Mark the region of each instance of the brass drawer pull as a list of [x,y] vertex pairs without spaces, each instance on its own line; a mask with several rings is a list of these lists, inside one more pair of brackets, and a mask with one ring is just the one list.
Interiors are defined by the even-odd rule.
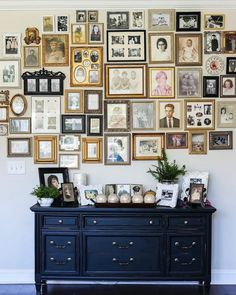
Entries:
[[112,261],[120,265],[120,266],[124,266],[128,265],[132,262],[134,262],[134,258],[132,257],[130,257],[128,261],[120,261],[115,258],[112,259]]
[[115,246],[119,249],[127,249],[134,245],[134,242],[132,241],[129,242],[128,245],[121,245],[114,241],[113,240],[112,245]]
[[59,249],[64,249],[68,247],[69,245],[70,247],[72,243],[70,242],[72,241],[69,241],[65,244],[64,245],[56,244],[56,242],[52,240],[48,243],[50,243],[50,245],[52,245]]
[[57,265],[64,265],[72,261],[72,259],[73,258],[69,257],[64,261],[57,261],[54,257],[50,257],[50,261],[55,263]]
[[194,241],[190,244],[192,245],[186,246],[181,246],[179,242],[177,241],[173,244],[177,247],[180,247],[182,249],[190,249],[197,245],[197,242]]
[[193,264],[196,260],[197,259],[193,257],[190,262],[182,262],[177,258],[174,259],[174,262],[178,263],[182,265],[189,265]]

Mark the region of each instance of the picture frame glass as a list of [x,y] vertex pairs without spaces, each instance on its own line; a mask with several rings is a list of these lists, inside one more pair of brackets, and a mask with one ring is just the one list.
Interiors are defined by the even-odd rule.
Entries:
[[106,150],[105,157],[105,164],[118,165],[122,165],[131,163],[130,162],[130,145],[129,136],[127,135],[124,136],[120,135],[110,135],[105,137],[106,141],[106,147],[105,145]]
[[135,130],[154,130],[155,128],[155,124],[156,118],[155,113],[156,115],[155,108],[155,102],[132,102],[132,129]]

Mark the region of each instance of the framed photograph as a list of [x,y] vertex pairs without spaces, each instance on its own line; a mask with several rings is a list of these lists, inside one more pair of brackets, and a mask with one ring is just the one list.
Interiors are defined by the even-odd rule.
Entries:
[[62,128],[62,133],[84,133],[86,132],[86,128],[85,115],[62,115],[62,122],[61,120]]
[[207,132],[205,131],[190,131],[189,134],[189,154],[207,154]]
[[42,97],[32,96],[32,133],[39,133],[37,134],[48,133],[50,134],[55,133],[60,133],[60,97],[47,97],[49,96]]
[[11,134],[30,134],[31,132],[31,118],[27,118],[26,117],[22,118],[10,118],[9,130]]
[[172,130],[177,129],[182,129],[182,116],[183,118],[182,111],[182,101],[178,100],[175,100],[170,102],[166,100],[167,101],[158,101],[158,112],[159,114],[158,119],[159,117],[158,124],[158,129],[168,129]]
[[73,135],[67,134],[69,135],[60,135],[59,138],[59,150],[62,151],[80,151],[80,147],[81,143],[80,142],[81,140],[80,135]]
[[8,122],[9,118],[9,110],[8,106],[0,106],[0,122]]
[[129,11],[108,11],[107,14],[107,28],[108,30],[112,29],[119,30],[129,29]]
[[21,73],[20,66],[20,61],[18,60],[6,60],[0,59],[0,88],[21,88],[20,71]]
[[87,24],[79,23],[75,24],[71,24],[71,43],[74,44],[86,44],[87,42]]
[[62,185],[62,183],[68,183],[69,181],[69,175],[68,168],[64,168],[52,167],[49,168],[45,167],[43,168],[38,168],[39,175],[40,185],[49,186],[55,186],[56,188],[60,188]]
[[40,53],[40,47],[38,46],[24,46],[24,68],[28,68],[26,67],[33,68],[39,67],[41,66]]
[[200,33],[198,34],[176,34],[175,37],[175,47],[176,45],[175,53],[176,61],[175,61],[177,66],[201,66],[202,64],[202,34]]
[[101,115],[88,115],[87,118],[87,135],[90,136],[102,136],[103,134],[103,116]]
[[128,101],[116,100],[112,101],[105,101],[104,104],[104,126],[105,131],[114,132],[125,132],[130,130],[130,102]]
[[202,204],[203,202],[203,196],[204,188],[204,184],[199,184],[191,183],[190,185],[189,198],[189,202],[193,204]]
[[136,9],[138,10],[131,10],[130,13],[130,29],[145,29],[145,12],[144,10],[140,10]]
[[159,63],[163,64],[168,63],[173,63],[174,61],[174,33],[149,33],[149,44],[148,42],[149,48],[149,63],[157,64]]
[[234,75],[221,75],[220,78],[220,97],[225,97],[229,98],[232,97],[236,97],[236,76]]
[[232,56],[233,57],[229,57],[225,58],[227,59],[226,70],[226,74],[236,74],[236,58]]
[[223,42],[223,53],[227,53],[231,54],[236,53],[236,31],[223,31],[222,34],[223,34],[222,38]]
[[103,86],[103,47],[97,47],[71,47],[70,71],[70,87],[99,86],[97,87]]
[[178,132],[174,133],[166,133],[166,148],[169,149],[184,149],[188,148],[188,133],[186,132]]
[[39,35],[39,30],[35,27],[30,27],[26,28],[25,32],[25,36],[24,40],[27,45],[34,44],[38,44],[36,45],[40,44],[41,38]]
[[130,134],[124,134],[120,133],[118,134],[112,133],[114,134],[105,134],[104,137],[104,152],[105,150],[104,157],[104,164],[107,165],[130,165],[131,161],[130,160],[130,150],[131,146],[130,139]]
[[131,102],[131,110],[132,114],[131,116],[132,126],[132,130],[155,130],[156,124],[156,105],[154,101],[141,101],[139,102]]
[[98,22],[98,18],[99,12],[98,10],[89,10],[88,13],[88,22]]
[[225,102],[218,101],[217,104],[217,127],[220,128],[232,128],[236,127],[236,102],[234,101],[223,101]]
[[9,90],[0,90],[0,105],[9,105]]
[[106,98],[146,98],[146,64],[129,64],[123,65],[105,64],[106,77]]
[[177,204],[178,192],[178,184],[168,184],[158,183],[157,185],[156,198],[157,202],[157,206],[165,206],[173,208],[175,208]]
[[225,25],[225,15],[221,14],[204,14],[204,29],[211,30],[223,30]]
[[88,24],[88,43],[91,44],[103,44],[104,42],[104,24],[102,23],[95,23],[91,24]]
[[65,167],[73,169],[79,169],[79,154],[59,154],[59,167]]
[[8,125],[6,124],[0,124],[0,136],[7,136],[8,134]]
[[175,10],[171,9],[152,9],[148,10],[148,29],[151,31],[171,31],[175,30]]
[[68,33],[69,31],[69,16],[67,15],[57,15],[56,18],[56,33]]
[[69,46],[68,34],[45,34],[43,35],[42,36],[42,65],[45,67],[57,67],[68,66],[69,64],[69,56],[68,52]]
[[191,31],[201,31],[201,12],[176,12],[176,31],[182,31],[186,32]]
[[149,68],[149,86],[150,92],[149,97],[152,98],[174,98],[175,96],[175,71],[174,67],[165,67],[161,68]]
[[87,114],[102,114],[103,110],[103,91],[101,90],[84,90],[84,112]]
[[231,131],[211,131],[213,132],[209,132],[209,150],[224,150],[233,149],[233,132]]
[[180,99],[181,98],[201,97],[202,93],[201,88],[202,90],[202,69],[200,68],[178,68],[177,71],[177,95]]
[[133,150],[133,160],[154,160],[161,159],[162,157],[162,150],[165,146],[164,141],[164,133],[136,133],[138,134],[133,133],[133,138],[132,142]]
[[94,205],[95,199],[98,194],[102,194],[103,192],[103,186],[99,184],[100,185],[87,185],[89,186],[83,185],[79,185],[79,189],[80,195],[81,200],[80,201],[82,206],[89,205]]
[[68,203],[75,202],[76,200],[74,189],[74,185],[71,181],[70,183],[62,183],[61,186],[62,188],[63,202]]
[[143,195],[144,191],[143,189],[143,185],[141,184],[131,184],[130,187],[130,194],[132,198],[135,194],[139,194]]
[[21,34],[19,33],[4,33],[3,36],[3,56],[7,58],[20,58],[21,56]]
[[215,101],[213,100],[207,100],[203,99],[205,100],[186,100],[185,103],[185,130],[198,129],[215,129]]
[[54,16],[43,16],[42,23],[43,23],[42,28],[42,32],[45,33],[53,33],[54,31]]
[[111,194],[116,194],[116,184],[106,184],[105,187],[105,194],[107,197]]
[[64,105],[65,109],[65,113],[82,113],[84,112],[83,103],[83,92],[82,90],[78,90],[69,89],[65,90],[65,103]]
[[130,195],[130,185],[128,184],[116,184],[116,193],[119,198],[123,195],[126,194]]
[[217,76],[203,76],[203,97],[219,97],[219,77]]
[[207,54],[214,54],[221,53],[221,32],[219,31],[206,31],[208,32],[204,32],[204,53]]
[[87,20],[87,11],[85,10],[76,10],[76,22],[86,22]]
[[16,116],[23,116],[25,113],[27,109],[28,104],[25,96],[21,94],[17,94],[12,97],[10,105],[11,112]]
[[103,156],[102,158],[103,152],[103,138],[91,138],[85,137],[87,138],[82,138],[82,162],[85,163],[102,163],[103,161]]
[[36,164],[57,163],[57,149],[58,143],[57,136],[39,135],[41,136],[34,136],[34,163]]
[[146,61],[146,30],[129,30],[115,31],[107,31],[107,62],[121,62],[142,61]]
[[7,149],[8,153],[7,156],[10,157],[31,157],[31,138],[9,138],[8,136],[7,141]]

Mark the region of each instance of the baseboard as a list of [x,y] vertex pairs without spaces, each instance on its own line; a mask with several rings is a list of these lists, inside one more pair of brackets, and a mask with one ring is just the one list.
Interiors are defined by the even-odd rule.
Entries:
[[32,269],[17,269],[13,270],[5,269],[7,270],[1,269],[0,270],[0,284],[30,284],[34,283],[34,270]]
[[227,269],[217,270],[219,269],[213,269],[212,272],[212,284],[225,285],[235,285],[236,283],[236,269],[229,270]]

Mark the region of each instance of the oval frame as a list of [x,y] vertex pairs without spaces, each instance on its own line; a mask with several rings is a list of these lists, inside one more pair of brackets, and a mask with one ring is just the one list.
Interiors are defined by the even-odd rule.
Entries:
[[[13,96],[11,100],[10,107],[12,113],[16,116],[23,116],[25,113],[27,109],[28,104],[27,103],[26,97],[23,95],[21,94],[17,94]],[[21,97],[23,101],[24,105],[24,107],[21,113],[16,113],[13,108],[14,99],[16,99],[16,97]]]

